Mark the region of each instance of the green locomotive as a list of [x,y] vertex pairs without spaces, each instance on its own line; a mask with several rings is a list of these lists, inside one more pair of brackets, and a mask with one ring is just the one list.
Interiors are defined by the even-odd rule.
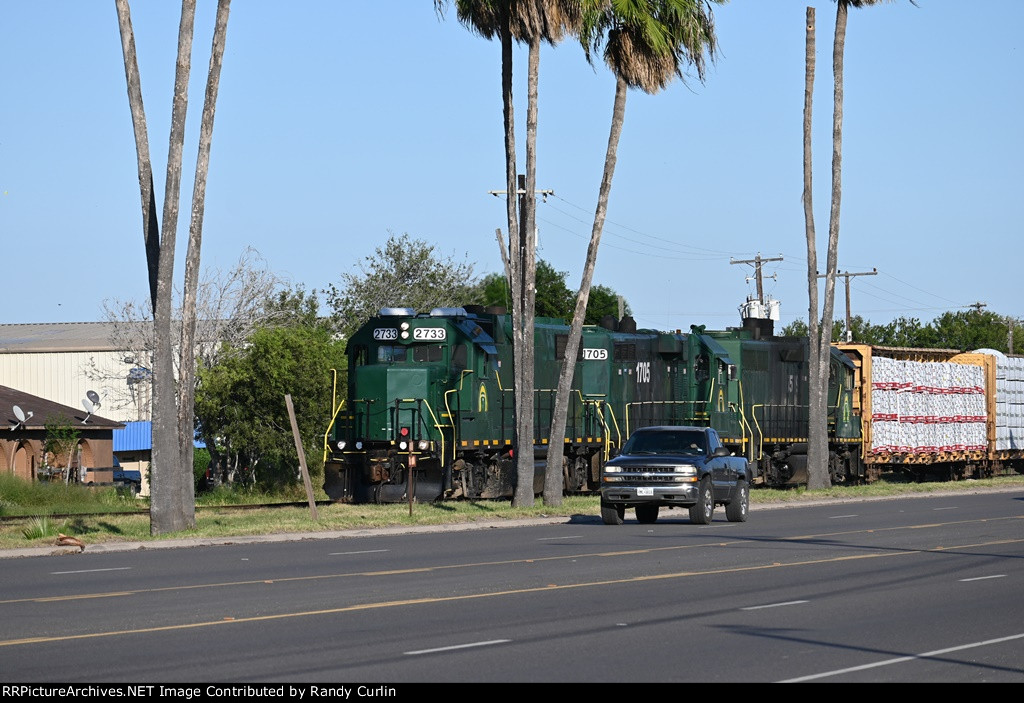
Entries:
[[[408,308],[384,308],[348,340],[348,390],[325,435],[325,491],[334,500],[353,503],[431,501],[446,498],[494,499],[512,497],[515,485],[512,320],[502,309],[438,308],[424,314]],[[537,318],[534,335],[535,387],[533,392],[535,449],[535,493],[541,493],[548,442],[564,442],[563,482],[567,493],[596,492],[601,465],[620,448],[634,428],[653,425],[698,425],[714,427],[733,452],[748,458],[760,483],[777,484],[805,480],[807,421],[807,339],[772,337],[760,320],[718,333],[694,326],[689,333],[637,329],[631,318],[585,327],[576,364],[564,438],[549,437],[555,391],[569,329],[563,320]],[[836,349],[832,352],[829,397],[830,466],[834,482],[862,478],[859,419],[850,414],[854,365]]]

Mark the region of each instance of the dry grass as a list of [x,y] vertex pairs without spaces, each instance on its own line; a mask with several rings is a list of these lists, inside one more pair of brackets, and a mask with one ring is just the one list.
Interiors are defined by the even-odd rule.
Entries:
[[[562,506],[549,507],[540,500],[531,508],[512,508],[508,501],[458,501],[430,504],[415,504],[410,511],[408,504],[370,505],[318,504],[318,520],[314,521],[308,506],[241,509],[229,506],[201,507],[196,512],[197,524],[194,531],[151,537],[148,513],[85,515],[46,520],[67,535],[77,537],[87,544],[124,541],[143,542],[181,538],[205,538],[286,533],[301,533],[416,525],[430,525],[476,521],[503,520],[547,516],[599,515],[599,500],[595,497],[573,497],[564,499]],[[751,500],[753,505],[836,499],[856,499],[919,493],[962,492],[1024,488],[1024,476],[1018,475],[991,479],[950,482],[908,483],[881,481],[865,486],[832,488],[825,491],[808,491],[803,488],[780,490],[759,488],[752,491]],[[0,549],[53,546],[55,536],[37,528],[49,512],[40,510],[41,514],[0,521]]]

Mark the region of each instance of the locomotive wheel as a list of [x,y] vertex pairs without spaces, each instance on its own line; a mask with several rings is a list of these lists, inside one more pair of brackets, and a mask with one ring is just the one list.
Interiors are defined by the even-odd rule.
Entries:
[[652,524],[656,522],[659,514],[659,505],[640,505],[635,508],[635,510],[637,521],[642,524]]
[[604,524],[609,525],[622,525],[624,520],[625,507],[614,505],[601,502],[601,513]]
[[749,486],[745,480],[740,480],[734,490],[734,495],[732,500],[726,506],[726,517],[731,522],[743,522],[747,521],[749,508]]
[[712,523],[714,508],[714,502],[710,479],[706,475],[700,482],[698,486],[698,499],[696,504],[689,508],[689,517],[691,522],[704,525]]

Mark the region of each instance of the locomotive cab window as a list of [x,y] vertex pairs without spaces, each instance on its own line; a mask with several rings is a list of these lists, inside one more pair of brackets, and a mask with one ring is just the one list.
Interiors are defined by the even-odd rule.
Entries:
[[410,347],[402,345],[382,345],[377,348],[377,363],[404,363],[409,361],[418,362],[440,362],[444,360],[444,345],[417,345]]
[[368,364],[368,348],[364,345],[358,345],[352,351],[350,357],[352,366],[360,366]]
[[709,360],[707,356],[701,355],[695,360],[694,373],[695,380],[700,381],[707,380],[709,377]]
[[452,356],[452,367],[456,372],[460,372],[466,369],[468,364],[468,350],[466,344],[458,344],[454,349]]
[[416,345],[412,347],[412,353],[413,361],[418,362],[440,362],[444,360],[444,346],[439,344],[434,344],[430,345]]
[[396,363],[405,362],[407,358],[407,348],[400,345],[380,345],[377,350],[377,359],[378,363]]

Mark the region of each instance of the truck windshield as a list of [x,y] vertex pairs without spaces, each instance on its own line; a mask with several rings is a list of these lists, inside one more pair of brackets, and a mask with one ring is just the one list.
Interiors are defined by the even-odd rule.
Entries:
[[703,431],[676,431],[674,432],[639,432],[634,434],[623,447],[623,454],[651,454],[702,455],[706,453],[706,443]]

